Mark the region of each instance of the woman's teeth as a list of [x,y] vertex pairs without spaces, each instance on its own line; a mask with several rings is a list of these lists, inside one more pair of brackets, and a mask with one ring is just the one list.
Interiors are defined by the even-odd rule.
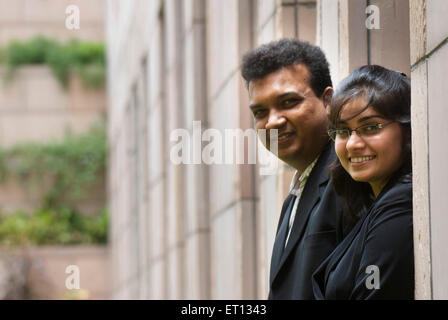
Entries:
[[375,158],[375,156],[370,156],[368,157],[362,157],[350,158],[350,161],[354,163],[358,163],[371,160]]

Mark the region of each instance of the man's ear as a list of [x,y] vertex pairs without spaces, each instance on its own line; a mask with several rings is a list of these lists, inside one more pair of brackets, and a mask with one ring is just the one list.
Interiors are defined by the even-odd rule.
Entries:
[[328,113],[329,111],[329,105],[330,105],[333,93],[333,88],[331,87],[327,87],[324,91],[322,95],[322,99],[325,107],[327,110]]

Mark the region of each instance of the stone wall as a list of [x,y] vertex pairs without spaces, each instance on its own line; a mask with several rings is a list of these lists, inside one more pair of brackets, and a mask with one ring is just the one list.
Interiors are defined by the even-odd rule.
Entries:
[[[7,45],[11,39],[25,40],[40,34],[62,41],[66,41],[72,38],[76,38],[86,40],[104,40],[104,14],[105,0],[99,0],[94,1],[82,0],[0,0],[0,46]],[[66,8],[70,5],[74,5],[78,6],[80,13],[80,29],[76,30],[71,30],[66,28],[65,23],[67,15]]]
[[[104,90],[93,90],[85,88],[77,76],[72,76],[66,89],[62,87],[47,66],[39,65],[31,65],[18,68],[14,78],[9,81],[4,81],[6,70],[0,66],[0,147],[5,148],[24,142],[39,142],[44,143],[61,139],[66,131],[77,133],[85,132],[95,122],[104,121],[106,116],[106,98]],[[12,40],[27,40],[39,34],[63,42],[75,38],[88,41],[104,41],[104,1],[68,0],[0,0],[0,46],[4,47]],[[39,190],[25,190],[14,181],[9,181],[0,186],[0,206],[5,210],[11,212],[20,209],[28,210],[40,206]],[[96,186],[87,191],[87,195],[77,204],[80,210],[86,213],[98,213],[105,205],[105,182],[104,178]],[[70,5],[77,5],[80,11],[80,30],[70,30],[65,27],[66,9]]]
[[448,275],[446,271],[448,264],[448,257],[445,245],[448,239],[445,231],[448,224],[445,200],[445,184],[448,178],[448,173],[444,160],[447,154],[446,141],[448,137],[448,131],[445,122],[448,117],[446,106],[448,95],[444,81],[445,74],[448,70],[447,60],[448,56],[448,25],[445,21],[448,13],[448,2],[426,0],[410,0],[411,32],[411,63],[413,92],[412,90],[413,155],[414,215],[414,235],[416,270],[416,298],[421,299],[448,299]]
[[[263,299],[267,297],[270,257],[282,201],[287,193],[293,170],[281,163],[276,175],[260,176],[258,165],[175,165],[170,159],[171,142],[170,135],[174,129],[184,128],[192,132],[194,120],[201,121],[201,133],[210,127],[221,131],[233,128],[249,129],[254,125],[248,109],[247,91],[240,76],[240,62],[243,54],[258,45],[285,37],[299,37],[317,44],[323,48],[329,60],[334,85],[356,68],[368,63],[378,64],[410,74],[412,65],[413,116],[422,115],[414,124],[414,173],[418,188],[415,194],[417,287],[428,287],[432,277],[443,284],[446,276],[441,271],[447,264],[441,247],[444,242],[441,230],[446,223],[441,213],[442,195],[441,181],[447,171],[441,164],[444,150],[441,146],[445,132],[441,124],[443,90],[439,88],[443,81],[435,82],[441,71],[446,33],[440,23],[444,7],[435,1],[419,1],[429,9],[424,15],[432,14],[427,36],[433,45],[426,47],[426,38],[418,35],[424,29],[417,19],[423,19],[411,2],[401,0],[368,2],[380,8],[381,28],[376,30],[367,29],[365,23],[367,2],[344,0],[292,1],[270,0],[162,0],[123,2],[107,1],[108,79],[108,95],[110,158],[108,191],[111,216],[112,299]],[[443,297],[445,287],[434,285],[434,297]],[[434,129],[430,129],[425,102],[430,109]],[[433,211],[435,222],[429,223],[429,200]],[[429,266],[429,250],[433,251],[433,275]],[[425,43],[425,48],[414,58],[414,51]],[[437,169],[429,181],[429,165]],[[429,228],[434,228],[431,238],[435,245],[429,245]],[[439,190],[429,195],[429,184]]]
[[[0,273],[1,299],[31,299],[35,300],[64,299],[108,299],[110,286],[109,257],[108,248],[103,246],[82,246],[46,246],[15,249],[0,248]],[[69,277],[74,275],[73,271],[66,267],[75,266],[79,269],[79,289],[67,289],[66,283],[68,278],[69,285],[74,284]]]

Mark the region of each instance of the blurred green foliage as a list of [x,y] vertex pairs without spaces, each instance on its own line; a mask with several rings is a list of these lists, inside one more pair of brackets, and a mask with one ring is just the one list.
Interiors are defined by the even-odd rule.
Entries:
[[61,142],[43,144],[35,143],[28,143],[17,145],[7,149],[0,149],[0,182],[4,181],[9,177],[13,177],[22,183],[23,188],[48,186],[42,201],[42,208],[58,208],[66,206],[83,195],[83,189],[87,186],[95,183],[100,175],[104,175],[107,155],[106,128],[104,124],[96,124],[86,132],[78,135],[67,133]]
[[27,244],[40,245],[59,244],[63,245],[76,244],[103,244],[107,242],[108,217],[106,210],[103,210],[100,215],[90,217],[82,215],[69,209],[53,210],[40,210],[30,215],[22,212],[18,212],[10,215],[0,215],[0,245],[9,246],[25,245]]
[[26,243],[45,244],[105,243],[107,238],[107,214],[105,210],[97,217],[87,217],[77,212],[73,205],[84,193],[85,188],[96,183],[100,178],[104,178],[107,152],[106,131],[104,124],[97,124],[85,133],[76,135],[67,133],[62,141],[47,144],[31,143],[19,145],[6,149],[0,149],[0,183],[4,182],[10,177],[22,184],[23,188],[38,189],[42,191],[41,207],[30,215],[21,212],[0,215],[0,243],[13,245]]
[[19,66],[31,64],[46,64],[52,69],[53,73],[63,86],[67,87],[71,71],[79,75],[84,85],[89,88],[100,88],[104,87],[106,70],[105,49],[103,43],[81,42],[78,40],[72,40],[65,44],[61,44],[54,40],[41,36],[37,36],[27,41],[11,41],[7,47],[0,49],[0,63],[6,65],[8,70],[7,75],[7,79],[11,79]]

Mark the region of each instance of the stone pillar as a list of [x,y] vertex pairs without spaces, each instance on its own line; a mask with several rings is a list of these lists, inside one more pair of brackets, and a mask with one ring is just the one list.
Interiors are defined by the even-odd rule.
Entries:
[[445,183],[448,178],[448,171],[443,159],[447,156],[446,143],[448,133],[445,121],[448,117],[448,113],[445,107],[448,97],[444,82],[444,77],[448,71],[446,61],[448,57],[448,27],[444,20],[448,12],[448,4],[440,1],[410,0],[411,39],[413,134],[414,235],[416,270],[416,299],[448,299],[448,277],[446,273],[448,266],[448,259],[446,253],[446,243],[448,239],[445,229],[448,222],[445,207]]
[[[183,274],[185,281],[185,297],[189,299],[210,299],[211,294],[210,281],[210,211],[209,192],[210,188],[209,175],[209,166],[200,161],[200,163],[186,165],[185,190],[186,205],[185,210],[186,216],[184,228],[185,236],[185,260]],[[183,89],[185,96],[184,101],[181,107],[185,109],[185,114],[183,126],[189,131],[191,137],[193,137],[193,121],[200,121],[201,135],[209,126],[207,119],[207,107],[206,103],[207,95],[206,67],[207,63],[205,35],[206,37],[206,0],[189,0],[184,3],[184,32],[185,54],[183,66]]]
[[[170,150],[168,149],[165,154],[167,156],[166,161],[167,165],[168,191],[166,218],[166,251],[167,261],[166,270],[168,275],[167,282],[167,299],[181,299],[184,295],[184,277],[182,277],[184,258],[184,237],[185,209],[185,167],[182,165],[176,165],[169,160]],[[168,135],[163,139],[166,143],[171,132],[176,129],[182,128],[185,111],[183,107],[184,99],[184,93],[182,89],[183,83],[183,71],[182,67],[184,63],[184,42],[182,38],[183,28],[183,8],[184,2],[181,0],[166,0],[164,3],[167,51],[166,50],[167,62],[165,76],[166,118],[162,120],[167,122]],[[167,143],[168,147],[172,144]]]

